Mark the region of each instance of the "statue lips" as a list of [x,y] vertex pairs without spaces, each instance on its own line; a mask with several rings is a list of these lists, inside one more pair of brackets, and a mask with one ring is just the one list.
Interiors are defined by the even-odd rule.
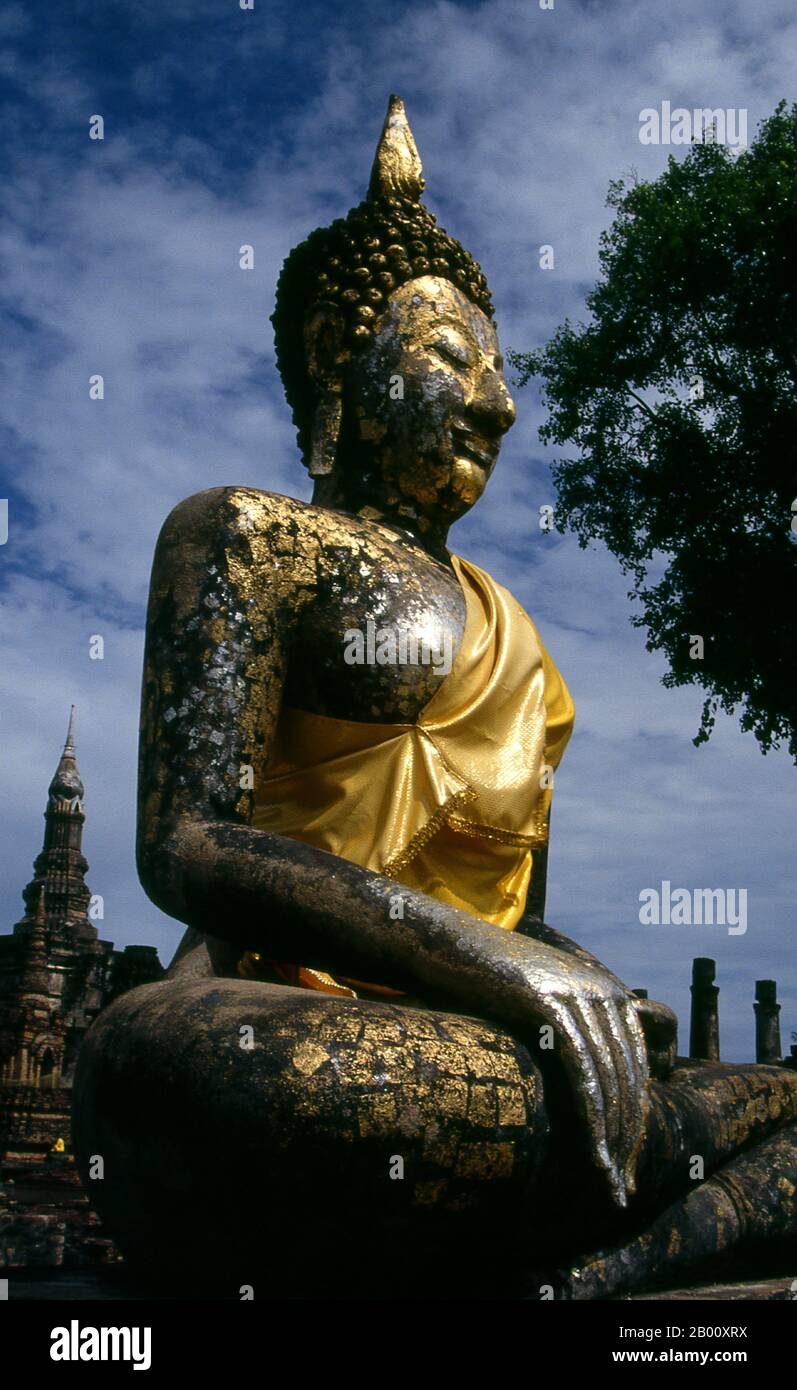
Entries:
[[487,476],[491,473],[496,461],[500,445],[496,442],[489,442],[466,426],[459,425],[452,428],[452,436],[458,449],[482,468]]

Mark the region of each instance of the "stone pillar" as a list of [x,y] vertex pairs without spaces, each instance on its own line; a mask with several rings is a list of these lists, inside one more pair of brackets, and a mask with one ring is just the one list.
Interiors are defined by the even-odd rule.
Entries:
[[716,962],[709,958],[694,958],[691,991],[690,1058],[716,1061],[720,1059],[718,1002],[719,988],[715,983]]
[[756,1018],[756,1061],[762,1063],[778,1063],[782,1055],[780,1034],[779,1015],[781,1006],[777,1001],[777,986],[774,980],[756,980],[754,1009]]

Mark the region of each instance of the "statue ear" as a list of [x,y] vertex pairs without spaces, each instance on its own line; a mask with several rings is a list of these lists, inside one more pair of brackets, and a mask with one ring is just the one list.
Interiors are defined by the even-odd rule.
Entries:
[[327,384],[342,377],[342,367],[349,354],[344,349],[345,322],[340,309],[332,303],[321,303],[313,307],[306,319],[304,327],[305,356],[309,374],[317,385]]
[[339,308],[330,304],[322,304],[315,307],[308,316],[304,328],[305,353],[308,372],[314,384],[316,399],[313,419],[311,453],[308,469],[312,477],[332,473],[335,464],[342,417],[342,399],[343,369],[349,354],[344,348],[344,320]]

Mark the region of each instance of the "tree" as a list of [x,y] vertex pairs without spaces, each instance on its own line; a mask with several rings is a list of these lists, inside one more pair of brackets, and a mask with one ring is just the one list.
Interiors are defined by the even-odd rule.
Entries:
[[681,163],[673,157],[655,182],[613,181],[607,201],[617,214],[600,241],[601,279],[586,300],[593,321],[574,327],[567,321],[542,350],[509,354],[522,386],[534,375],[541,375],[548,417],[539,434],[549,444],[576,446],[578,458],[558,458],[552,469],[557,492],[554,525],[575,532],[583,549],[594,539],[603,540],[635,582],[629,596],[642,604],[631,622],[647,629],[646,649],[664,651],[669,663],[664,685],[701,684],[707,693],[695,744],[708,740],[719,707],[730,713],[741,705],[741,728],[754,732],[763,752],[785,740],[797,760],[797,663],[795,659],[794,612],[797,546],[797,107],[780,104],[749,148],[734,158],[726,147],[709,141],[694,144]]

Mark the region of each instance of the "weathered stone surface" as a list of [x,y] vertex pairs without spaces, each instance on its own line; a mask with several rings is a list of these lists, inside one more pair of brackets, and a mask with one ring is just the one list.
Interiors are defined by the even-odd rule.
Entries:
[[[528,1053],[504,1032],[480,1020],[337,998],[242,981],[168,982],[131,993],[104,1012],[86,1039],[76,1080],[75,1144],[86,1188],[125,1253],[136,1264],[184,1279],[206,1268],[240,1283],[265,1278],[311,1287],[325,1280],[325,1263],[316,1253],[339,1241],[338,1278],[346,1266],[398,1268],[408,1246],[417,1275],[433,1252],[441,1253],[448,1239],[514,1230],[516,1216],[526,1208],[529,1185],[546,1156],[548,1124],[541,1106],[540,1076]],[[104,1159],[103,1181],[90,1182],[89,1163],[95,1153]],[[240,1045],[246,1028],[253,1029],[252,1048]],[[404,1177],[390,1177],[400,1159]]]
[[797,1290],[797,1278],[778,1278],[778,1279],[711,1285],[696,1285],[691,1288],[672,1289],[650,1294],[627,1295],[625,1301],[793,1301]]
[[72,1155],[45,1155],[28,1152],[6,1157],[0,1168],[0,1267],[6,1270],[35,1269],[65,1266],[75,1268],[116,1263],[121,1258],[104,1231],[82,1188]]
[[[783,1179],[793,1145],[787,1123],[797,1117],[797,1077],[783,1068],[680,1062],[668,1082],[653,1082],[651,1116],[639,1167],[645,1193],[621,1219],[589,1178],[589,1167],[562,1114],[550,1113],[543,1095],[543,1077],[526,1049],[497,1025],[456,1015],[330,997],[284,987],[190,976],[133,992],[104,1012],[86,1039],[76,1080],[75,1145],[92,1201],[136,1268],[163,1273],[182,1287],[210,1270],[219,1281],[323,1291],[328,1266],[308,1258],[307,1251],[335,1244],[337,1276],[354,1288],[363,1271],[399,1292],[402,1279],[442,1267],[473,1289],[482,1276],[505,1291],[536,1287],[568,1254],[635,1237],[669,1192],[676,1206],[658,1234],[655,1261],[633,1250],[635,1280],[642,1288],[678,1249],[698,1261],[740,1233],[730,1221],[718,1226],[713,1206],[697,1220],[691,1206],[680,1230],[679,1194],[710,1204],[712,1189],[689,1180],[690,1135],[701,1140],[708,1173],[783,1123],[774,1173]],[[757,1177],[752,1187],[764,1193],[757,1209],[744,1182],[736,1193],[738,1212],[787,1230],[793,1214]],[[590,1297],[613,1297],[618,1281],[611,1260],[590,1270]],[[104,1178],[92,1183],[87,1176],[91,1155],[103,1156]],[[558,1277],[563,1297],[580,1297],[587,1285],[583,1277],[571,1289]],[[396,1156],[403,1161],[404,1178],[389,1176]],[[495,1263],[486,1275],[485,1250]]]

